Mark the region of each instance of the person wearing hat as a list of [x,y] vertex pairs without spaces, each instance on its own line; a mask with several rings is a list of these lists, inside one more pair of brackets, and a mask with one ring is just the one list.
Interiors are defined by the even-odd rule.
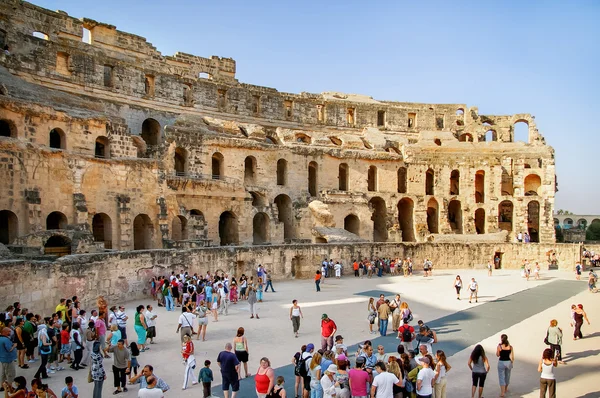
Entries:
[[426,357],[422,357],[420,361],[422,368],[418,373],[417,378],[417,397],[431,397],[433,393],[433,387],[434,383],[435,373],[431,368],[430,358]]
[[335,338],[335,344],[336,356],[340,354],[348,355],[347,350],[347,346],[343,343],[344,337],[338,334]]
[[333,338],[337,330],[337,326],[333,320],[329,319],[327,314],[323,314],[321,319],[321,347],[323,351],[332,350],[334,345],[333,342]]
[[302,377],[304,386],[303,393],[303,398],[308,398],[311,392],[311,386],[310,388],[311,381],[310,364],[313,356],[315,346],[311,343],[306,346],[306,350],[301,354],[301,358],[305,361],[306,375]]
[[393,373],[387,372],[386,364],[380,361],[375,364],[375,368],[377,372],[377,376],[373,380],[371,388],[371,398],[393,398],[393,385],[400,387],[404,386],[403,380],[399,380]]
[[325,371],[320,381],[321,385],[323,389],[323,398],[331,398],[336,397],[336,388],[339,387],[339,383],[334,380],[334,377],[338,370],[336,365],[332,364],[331,363]]

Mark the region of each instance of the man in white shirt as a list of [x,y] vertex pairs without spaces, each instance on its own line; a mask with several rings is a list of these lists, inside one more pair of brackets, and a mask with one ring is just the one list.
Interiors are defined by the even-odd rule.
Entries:
[[433,393],[433,388],[435,373],[430,367],[431,366],[429,358],[425,357],[420,360],[423,367],[418,373],[417,378],[417,397],[431,397]]
[[122,338],[125,342],[126,347],[128,345],[127,332],[127,328],[126,321],[128,320],[128,316],[125,313],[125,307],[123,306],[119,306],[119,310],[116,313],[116,319],[118,328],[121,333]]
[[386,372],[386,364],[380,361],[376,363],[375,368],[378,374],[374,379],[371,388],[371,398],[393,398],[393,385],[403,387],[403,380],[399,380],[393,373]]
[[98,311],[94,309],[94,310],[91,311],[91,314],[90,321],[93,321],[95,324],[95,322],[98,318]]
[[223,283],[219,282],[217,286],[220,297],[219,314],[223,314],[228,315],[228,294],[225,290],[225,285],[224,287]]
[[152,312],[153,308],[151,305],[147,305],[144,315],[147,327],[147,338],[150,339],[150,344],[154,344],[153,340],[156,336],[156,321],[157,315]]
[[179,317],[178,326],[176,332],[181,332],[181,343],[185,342],[184,341],[183,336],[187,334],[192,338],[192,334],[194,327],[194,319],[196,319],[195,315],[187,311],[187,307],[183,306],[182,309],[182,313]]
[[151,376],[146,379],[148,384],[145,388],[141,388],[138,393],[138,398],[164,398],[163,391],[159,388],[157,388],[157,379],[155,376]]

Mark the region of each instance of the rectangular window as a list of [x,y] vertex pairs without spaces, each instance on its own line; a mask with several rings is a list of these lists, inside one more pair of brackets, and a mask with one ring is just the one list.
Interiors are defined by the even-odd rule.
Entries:
[[68,76],[72,75],[69,69],[69,63],[70,55],[66,53],[62,52],[57,52],[56,65],[56,72],[63,75]]
[[411,128],[415,128],[416,126],[416,113],[408,113],[408,127]]
[[382,127],[385,126],[385,120],[386,112],[381,110],[377,112],[377,125],[378,127]]
[[350,126],[354,126],[355,124],[355,108],[347,108],[347,114],[346,112],[347,118],[347,124]]
[[436,126],[438,130],[442,130],[444,127],[444,116],[436,116]]
[[324,105],[320,104],[318,105],[317,106],[317,118],[318,122],[323,122],[324,120]]
[[285,100],[284,102],[284,106],[285,114],[286,119],[291,119],[293,115],[293,101],[289,100]]
[[223,89],[218,89],[217,105],[220,110],[224,110],[226,108],[227,102],[227,90]]
[[107,87],[113,87],[113,67],[109,65],[104,65],[104,86]]
[[144,83],[145,85],[145,92],[146,96],[151,97],[153,97],[155,92],[155,77],[151,75],[147,75],[146,74]]
[[261,114],[260,113],[260,95],[253,95],[253,103],[252,110],[255,115]]

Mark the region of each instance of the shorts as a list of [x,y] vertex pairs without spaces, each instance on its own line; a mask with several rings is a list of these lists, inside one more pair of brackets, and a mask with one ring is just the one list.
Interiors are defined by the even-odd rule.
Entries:
[[126,327],[124,327],[118,326],[118,328],[121,333],[121,339],[126,340],[127,338],[127,334]]
[[309,376],[305,376],[307,377],[303,377],[303,381],[304,389],[307,391],[311,391],[311,386],[310,388],[311,381],[311,377]]
[[240,296],[245,296],[246,292],[247,287],[246,289],[246,287],[242,288],[241,288],[240,292]]
[[197,321],[199,326],[202,325],[206,325],[208,324],[208,320],[206,316],[205,316],[201,318],[197,318]]
[[69,355],[71,351],[71,344],[64,344],[61,346],[60,353],[62,355]]
[[212,307],[210,307],[214,310],[217,310],[218,308],[218,301],[217,303],[216,301],[212,303]]
[[232,390],[235,392],[239,391],[239,380],[236,373],[233,377],[225,376],[227,375],[222,375],[222,390],[224,391],[228,391],[231,385]]
[[473,387],[477,387],[478,386],[482,388],[484,387],[485,382],[487,374],[488,373],[477,373],[473,372],[472,375],[472,382]]
[[235,354],[238,360],[239,361],[243,363],[247,363],[248,361],[249,356],[247,351],[237,351],[236,349]]

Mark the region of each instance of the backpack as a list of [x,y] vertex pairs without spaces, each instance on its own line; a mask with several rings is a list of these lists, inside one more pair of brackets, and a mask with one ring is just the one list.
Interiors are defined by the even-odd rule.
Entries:
[[308,356],[307,358],[302,358],[302,354],[299,359],[297,361],[295,367],[295,373],[296,373],[303,377],[307,377],[308,373],[306,367],[306,361],[312,358],[312,356]]
[[402,337],[402,341],[405,342],[410,342],[412,339],[412,333],[410,332],[410,328],[405,326],[403,326]]
[[410,311],[406,317],[404,319],[408,320],[408,322],[409,322],[413,321],[414,317],[413,319],[412,311]]
[[414,390],[412,382],[408,379],[408,376],[406,372],[404,379],[404,388],[407,393],[412,393]]
[[228,289],[226,284],[223,285],[224,289],[224,291],[227,295],[229,293],[229,289]]

